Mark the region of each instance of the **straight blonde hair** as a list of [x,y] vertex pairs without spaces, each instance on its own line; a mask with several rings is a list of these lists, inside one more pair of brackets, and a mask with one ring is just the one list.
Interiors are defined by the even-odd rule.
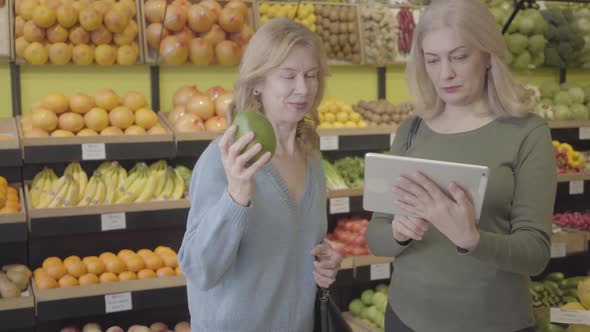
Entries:
[[489,56],[491,66],[486,75],[484,96],[493,115],[521,117],[525,115],[530,111],[527,101],[527,94],[523,85],[515,81],[506,62],[508,51],[505,41],[497,24],[489,9],[480,0],[435,0],[427,8],[421,17],[414,32],[410,56],[406,69],[406,74],[410,89],[416,101],[416,115],[426,118],[433,118],[444,111],[445,104],[438,94],[426,71],[423,43],[425,36],[431,31],[445,27],[453,29],[474,46]]
[[235,96],[229,114],[231,120],[234,114],[240,110],[251,109],[264,112],[263,106],[259,100],[259,96],[254,96],[254,86],[266,77],[268,73],[277,68],[284,62],[295,47],[308,47],[313,51],[318,63],[318,72],[317,76],[318,86],[316,97],[311,106],[311,111],[297,125],[296,137],[301,148],[306,154],[319,154],[319,137],[316,131],[319,121],[317,108],[323,97],[328,73],[327,59],[321,42],[316,35],[303,25],[286,18],[276,18],[268,21],[256,32],[250,41],[241,61],[238,78],[234,84]]

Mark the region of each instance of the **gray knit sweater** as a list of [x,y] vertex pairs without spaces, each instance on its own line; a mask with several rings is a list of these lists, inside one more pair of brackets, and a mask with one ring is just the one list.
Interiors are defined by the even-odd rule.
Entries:
[[254,178],[256,190],[249,207],[244,207],[234,202],[227,192],[227,180],[222,163],[218,144],[215,140],[201,156],[194,169],[190,190],[191,207],[188,218],[186,232],[179,253],[179,263],[186,276],[192,331],[205,332],[265,332],[297,332],[312,331],[316,285],[312,274],[314,258],[310,254],[312,248],[322,240],[327,230],[325,187],[325,179],[319,158],[308,157],[305,193],[299,202],[294,201],[281,177],[270,162]]

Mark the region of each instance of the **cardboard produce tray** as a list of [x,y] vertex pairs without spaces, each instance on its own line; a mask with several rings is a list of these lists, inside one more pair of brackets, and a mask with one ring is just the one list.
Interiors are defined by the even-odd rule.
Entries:
[[20,211],[17,213],[0,214],[0,243],[17,242],[26,242],[27,238],[27,232],[25,200],[25,196],[22,188],[20,184],[8,184],[11,186],[16,187],[19,193],[19,199]]
[[88,160],[137,160],[171,158],[176,155],[173,133],[157,135],[123,135],[117,136],[61,137],[28,138],[23,136],[20,126],[18,125],[19,135],[22,145],[24,164],[36,164],[55,163]]
[[182,276],[167,277],[89,285],[55,289],[39,290],[33,281],[33,288],[35,295],[35,302],[37,310],[37,319],[41,321],[61,320],[69,318],[102,315],[110,313],[146,309],[186,304],[187,300],[186,289],[186,278]]
[[[146,35],[147,29],[150,24],[145,17],[145,2],[148,0],[138,0],[140,3],[142,16],[139,23],[141,24],[140,29],[143,34],[141,47],[145,56],[146,63],[153,64],[157,64],[164,63],[158,49],[153,48],[148,44]],[[257,27],[257,9],[254,5],[254,0],[244,0],[243,2],[248,6],[249,10],[248,21],[246,22],[254,31]],[[230,1],[224,0],[217,1],[222,7]],[[190,5],[199,3],[201,1],[195,0],[188,0]],[[187,60],[186,65],[192,65],[189,58]],[[194,38],[198,37],[199,34],[193,32]],[[229,34],[226,32],[226,39],[229,39]],[[212,65],[216,64],[214,59]],[[184,26],[188,26],[188,22],[187,24]]]
[[17,298],[0,299],[0,322],[3,322],[0,326],[0,331],[13,331],[17,329],[21,329],[33,327],[35,324],[35,302],[31,286],[29,286],[28,290],[24,292],[22,296]]
[[[48,208],[35,209],[28,206],[28,221],[32,238],[44,237],[60,235],[80,234],[119,230],[127,230],[153,228],[173,227],[186,225],[190,204],[189,199],[185,198],[180,200],[160,201],[136,203],[73,207]],[[27,189],[26,200],[30,201]]]
[[22,166],[22,158],[20,148],[20,141],[16,123],[14,118],[0,118],[0,135],[3,137],[0,140],[0,167],[5,167]]

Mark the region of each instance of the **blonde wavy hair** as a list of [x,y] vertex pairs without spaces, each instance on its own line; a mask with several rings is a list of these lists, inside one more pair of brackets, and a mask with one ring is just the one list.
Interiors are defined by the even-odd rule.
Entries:
[[295,47],[309,47],[313,51],[318,63],[318,72],[317,76],[318,86],[315,99],[311,106],[311,111],[297,125],[296,137],[300,147],[306,154],[319,154],[319,137],[316,131],[319,121],[317,108],[323,97],[328,73],[327,59],[321,42],[317,36],[305,26],[286,18],[276,18],[268,21],[254,34],[242,58],[237,79],[234,85],[235,91],[235,96],[229,111],[229,119],[233,119],[233,115],[241,110],[250,109],[265,112],[258,96],[254,96],[255,85],[266,77],[268,73],[277,68],[284,62]]
[[515,81],[506,62],[508,51],[505,41],[497,24],[489,9],[480,0],[435,0],[426,9],[415,28],[409,60],[406,69],[406,74],[410,89],[417,103],[415,113],[424,118],[433,118],[444,111],[445,104],[438,94],[426,71],[423,43],[425,36],[431,31],[444,27],[448,27],[454,30],[479,50],[489,55],[491,66],[486,75],[484,96],[493,115],[521,117],[525,115],[530,111],[527,105],[527,94],[523,85]]

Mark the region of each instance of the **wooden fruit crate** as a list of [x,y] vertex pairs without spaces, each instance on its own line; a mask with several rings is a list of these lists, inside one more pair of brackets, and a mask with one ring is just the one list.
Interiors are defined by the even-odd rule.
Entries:
[[[364,40],[361,27],[359,6],[355,4],[343,3],[317,2],[304,2],[300,5],[306,5],[310,4],[314,6],[313,14],[317,17],[315,24],[316,33],[324,43],[326,49],[330,65],[341,65],[360,64],[364,63]],[[327,41],[328,38],[336,37],[336,33],[329,30],[320,23],[323,17],[335,24],[335,19],[330,18],[323,13],[338,13],[343,9],[349,9],[353,11],[353,17],[352,22],[357,29],[352,32],[343,32],[342,35],[346,35],[355,40],[355,45],[359,46],[359,55],[357,61],[343,59],[339,59],[332,49],[336,44],[340,45],[341,41]],[[297,6],[297,3],[292,2],[259,1],[258,4],[258,21],[261,26],[265,22],[260,13],[260,6]],[[353,48],[352,44],[348,42],[348,46]],[[289,15],[287,12],[283,14]],[[342,29],[338,26],[338,30]],[[338,15],[338,20],[341,18]],[[336,25],[333,29],[336,30]],[[279,15],[282,17],[285,15]],[[353,37],[350,36],[352,33]]]
[[[155,64],[163,63],[163,59],[159,53],[159,50],[151,47],[147,41],[147,29],[149,25],[145,16],[145,3],[148,0],[139,0],[141,3],[141,11],[140,30],[143,35],[141,47],[145,56],[146,63]],[[254,4],[254,0],[244,0],[243,2],[249,7],[248,21],[247,23],[254,31],[258,25],[257,20],[258,15],[257,12],[257,8]],[[230,1],[228,0],[218,0],[217,2],[223,7]],[[197,4],[201,2],[198,0],[189,0],[189,4]],[[199,34],[193,32],[194,37],[198,37]],[[191,64],[190,59],[187,59],[186,64]],[[226,32],[226,40],[230,35]],[[169,4],[172,1],[168,1]]]
[[[137,25],[138,29],[138,34],[134,42],[137,43],[139,50],[139,54],[137,59],[136,64],[141,64],[145,63],[145,56],[142,45],[144,44],[143,38],[142,21],[140,18],[142,17],[141,12],[141,0],[134,0],[135,4],[136,14],[134,19]],[[15,45],[16,35],[16,31],[14,31],[14,22],[11,26],[10,37],[10,44],[11,52],[13,59],[15,59],[18,64],[27,63],[25,59],[21,58],[16,55]],[[11,6],[12,12],[11,10],[10,16],[13,23],[16,15],[16,10],[14,7],[14,1]],[[2,39],[0,33],[0,45],[1,45]],[[49,59],[46,64],[51,64]],[[69,64],[74,64],[71,60]],[[116,46],[113,41],[111,44]],[[92,63],[96,65],[96,61]],[[94,45],[92,42],[90,44]],[[115,61],[115,65],[117,65]],[[1,26],[0,31],[1,33]]]

